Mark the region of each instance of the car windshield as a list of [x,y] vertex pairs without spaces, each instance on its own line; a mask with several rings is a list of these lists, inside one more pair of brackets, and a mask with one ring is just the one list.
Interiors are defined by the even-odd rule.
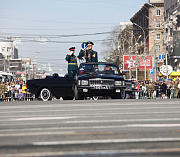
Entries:
[[120,74],[119,72],[119,68],[116,66],[118,65],[105,63],[99,63],[93,64],[83,63],[85,64],[81,64],[79,68],[79,72],[80,74],[89,73],[105,73],[109,74],[107,73],[116,74]]

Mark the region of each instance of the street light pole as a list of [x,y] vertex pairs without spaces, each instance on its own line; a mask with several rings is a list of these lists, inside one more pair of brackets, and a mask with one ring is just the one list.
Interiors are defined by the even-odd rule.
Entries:
[[136,44],[136,81],[138,81],[138,76],[137,63],[137,52],[138,54],[137,47],[137,41]]
[[143,28],[137,24],[136,23],[132,23],[137,26],[141,29],[142,29],[144,36],[144,53],[145,67],[145,78],[144,78],[146,81],[146,41],[145,32]]

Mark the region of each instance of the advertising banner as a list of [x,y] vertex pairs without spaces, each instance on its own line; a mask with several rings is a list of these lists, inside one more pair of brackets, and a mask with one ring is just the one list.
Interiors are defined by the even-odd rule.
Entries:
[[[124,55],[123,58],[124,66],[123,70],[129,70],[130,67],[132,69],[130,70],[135,70],[136,68],[136,55],[128,56],[130,55]],[[145,61],[144,56],[137,56],[137,69],[140,70],[144,70],[145,68]],[[152,69],[152,56],[148,55],[147,57],[146,55],[146,70]]]

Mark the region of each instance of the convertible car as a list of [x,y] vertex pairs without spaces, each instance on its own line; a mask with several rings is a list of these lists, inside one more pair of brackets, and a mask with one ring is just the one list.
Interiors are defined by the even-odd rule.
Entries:
[[86,97],[91,96],[89,97],[98,96],[109,96],[114,99],[119,99],[124,97],[125,81],[121,73],[120,73],[118,65],[114,64],[115,63],[101,62],[98,62],[94,63],[81,63],[79,67],[77,76],[75,78],[63,77],[59,77],[57,73],[52,76],[48,76],[44,79],[40,79],[28,80],[27,85],[29,90],[33,95],[34,93],[37,98],[39,97],[44,101],[46,101],[51,100],[53,96],[57,98],[58,100],[61,96],[64,100],[73,100],[74,98],[77,100],[82,100]]
[[74,79],[74,78],[63,77],[59,77],[58,74],[54,74],[53,76],[46,76],[46,78],[44,79],[40,79],[28,80],[27,83],[28,88],[31,93],[35,94],[36,98],[40,97],[43,101],[47,101],[52,99],[53,96],[55,96],[58,100],[61,96],[63,99],[64,100],[72,100],[74,97],[74,91],[73,89],[75,80]]

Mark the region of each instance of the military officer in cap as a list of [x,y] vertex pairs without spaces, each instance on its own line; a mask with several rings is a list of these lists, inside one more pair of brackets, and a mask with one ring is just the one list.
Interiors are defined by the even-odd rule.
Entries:
[[85,44],[88,46],[88,50],[83,50],[85,51],[81,50],[78,56],[78,57],[80,60],[83,56],[88,64],[89,61],[90,62],[98,62],[98,55],[96,51],[92,50],[92,45],[93,47],[94,43],[90,41],[89,41]]
[[75,55],[74,56],[75,47],[71,47],[70,49],[69,47],[70,53],[71,54],[66,55],[66,58],[65,59],[68,63],[68,77],[74,77],[77,72],[78,67],[77,66],[77,59]]

